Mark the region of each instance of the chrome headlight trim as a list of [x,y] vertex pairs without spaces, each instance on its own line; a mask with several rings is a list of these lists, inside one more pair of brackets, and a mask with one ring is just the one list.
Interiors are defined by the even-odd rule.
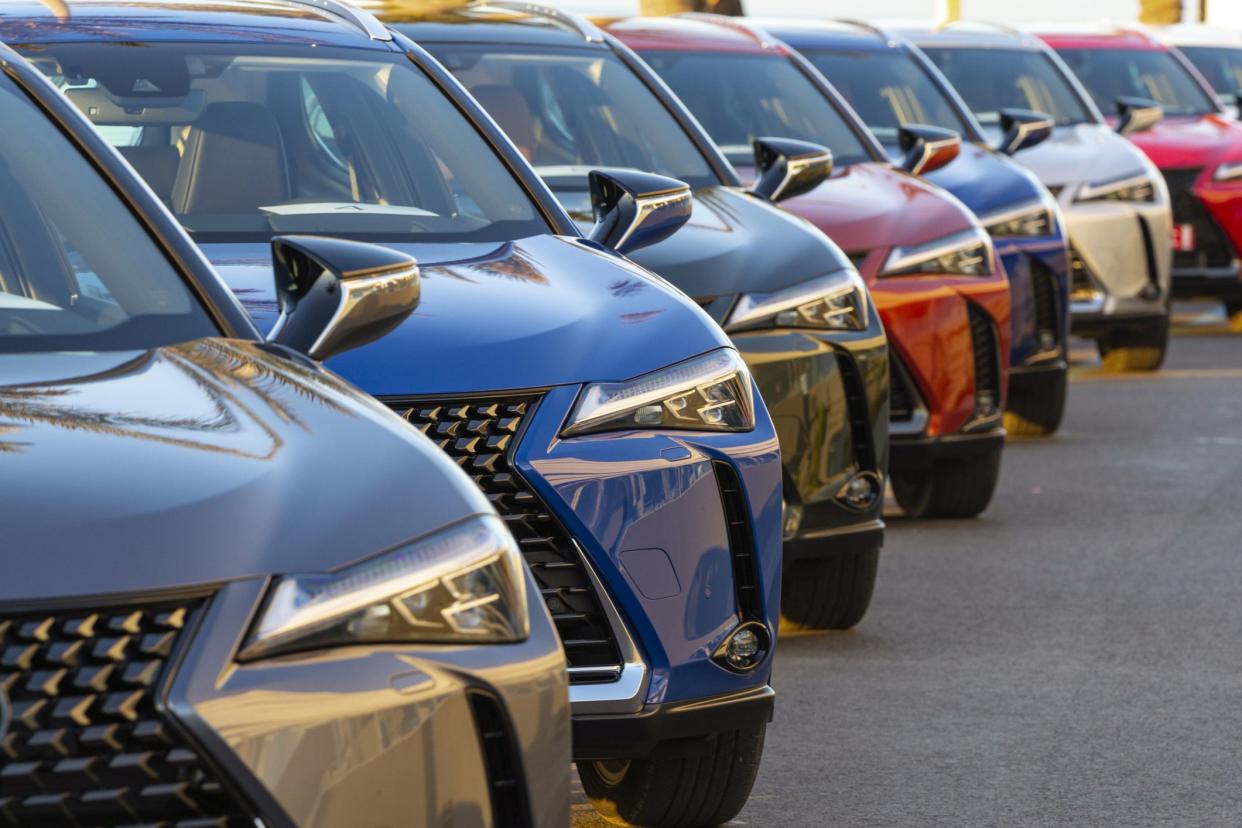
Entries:
[[[771,293],[744,293],[737,301],[724,325],[726,332],[767,327],[802,327],[829,330],[864,330],[868,327],[866,285],[853,267],[847,267]],[[779,319],[784,315],[789,315],[790,319]]]
[[980,222],[991,236],[1004,238],[1015,237],[1037,237],[1053,235],[1060,224],[1056,204],[1050,195],[1046,198],[1041,197],[1002,209],[980,217]]
[[[994,252],[991,237],[979,226],[915,245],[893,247],[880,273],[881,276],[894,276],[942,273],[984,277],[995,274]],[[961,261],[957,263],[943,261],[954,257],[961,257]],[[928,265],[936,265],[928,270],[924,267]]]

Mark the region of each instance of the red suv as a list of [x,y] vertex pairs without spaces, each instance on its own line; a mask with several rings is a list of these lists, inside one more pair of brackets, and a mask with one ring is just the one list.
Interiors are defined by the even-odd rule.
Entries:
[[[1128,135],[1163,172],[1169,189],[1173,213],[1173,296],[1177,298],[1212,298],[1223,302],[1235,328],[1242,327],[1242,201],[1242,125],[1226,114],[1210,87],[1184,56],[1145,31],[1107,27],[1039,34],[1077,75],[1103,112],[1112,113],[1119,130]],[[1160,121],[1156,105],[1164,112]]]

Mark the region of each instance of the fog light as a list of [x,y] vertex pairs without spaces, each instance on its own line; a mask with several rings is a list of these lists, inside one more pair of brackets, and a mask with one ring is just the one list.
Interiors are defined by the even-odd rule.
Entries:
[[758,622],[748,622],[734,630],[716,652],[716,658],[728,668],[738,672],[745,672],[753,669],[763,661],[768,651],[768,636],[766,628]]
[[878,475],[871,472],[863,472],[852,477],[838,492],[836,496],[839,501],[850,508],[857,510],[863,510],[873,505],[880,496],[884,486]]

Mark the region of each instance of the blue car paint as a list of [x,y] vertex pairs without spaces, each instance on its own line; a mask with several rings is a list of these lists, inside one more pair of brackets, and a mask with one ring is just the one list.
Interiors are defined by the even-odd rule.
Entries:
[[[652,670],[647,700],[665,702],[705,698],[765,686],[771,675],[771,657],[752,673],[738,675],[710,659],[737,610],[721,521],[687,519],[695,510],[712,509],[703,484],[711,457],[731,463],[744,481],[758,555],[765,621],[774,638],[777,630],[781,556],[780,452],[769,415],[756,393],[757,428],[748,433],[628,432],[562,439],[557,436],[583,383],[629,379],[730,343],[724,333],[692,302],[666,282],[577,236],[574,224],[494,124],[450,76],[408,40],[372,41],[354,28],[297,8],[229,6],[227,27],[216,7],[200,12],[189,6],[75,6],[73,16],[62,22],[35,3],[6,7],[0,18],[0,39],[30,44],[59,41],[139,42],[156,41],[322,44],[408,52],[483,132],[539,204],[556,234],[498,244],[391,244],[415,255],[425,278],[419,310],[384,339],[328,361],[329,368],[375,396],[492,393],[537,389],[546,391],[515,457],[519,470],[580,542]],[[269,246],[257,243],[204,245],[205,251],[263,331],[269,330],[276,314]],[[622,564],[623,553],[664,536],[680,588],[677,595],[646,599]],[[720,494],[712,489],[714,509],[720,510]]]
[[[912,43],[889,35],[881,37],[869,31],[783,29],[779,25],[771,27],[772,33],[796,50],[826,49],[848,51],[900,49],[923,68],[932,82],[946,97],[964,123],[968,124],[959,158],[924,177],[956,196],[979,217],[1040,198],[1045,189],[1035,176],[1013,160],[989,148],[981,129],[948,81]],[[1063,347],[1068,335],[1070,283],[1067,236],[1059,222],[1053,234],[1040,237],[1014,237],[994,239],[996,250],[1010,280],[1012,305],[1011,312],[1012,333],[1010,363],[1015,369],[1045,350],[1040,344],[1030,272],[1033,260],[1042,264],[1053,274],[1058,290],[1060,312],[1058,342]],[[902,153],[894,146],[884,147],[896,163]]]

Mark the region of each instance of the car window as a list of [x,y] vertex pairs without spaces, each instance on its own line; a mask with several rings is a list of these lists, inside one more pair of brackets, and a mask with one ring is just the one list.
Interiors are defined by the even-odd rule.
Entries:
[[28,56],[65,91],[141,174],[199,242],[263,240],[280,233],[318,233],[374,241],[500,241],[549,232],[534,202],[484,138],[454,104],[406,56],[379,51],[252,44],[158,43],[57,43],[42,45]]
[[1042,51],[1026,49],[938,47],[927,46],[922,49],[954,86],[967,105],[983,125],[999,124],[999,109],[1012,107],[1024,108],[1048,114],[1059,126],[1094,122],[1094,117],[1059,68]]
[[833,84],[876,137],[887,147],[895,147],[898,141],[898,129],[905,124],[924,124],[952,130],[968,138],[972,131],[953,108],[946,95],[928,75],[926,70],[905,52],[894,49],[846,51],[835,51],[824,49],[801,49],[802,54]]
[[1196,79],[1174,55],[1165,51],[1125,49],[1065,49],[1057,51],[1091,95],[1100,110],[1107,114],[1116,113],[1116,100],[1126,96],[1152,99],[1160,104],[1168,116],[1199,116],[1217,111],[1214,102]]
[[45,351],[101,351],[145,349],[220,334],[193,293],[139,221],[88,161],[33,102],[7,78],[0,79],[0,183],[0,352]]
[[705,158],[677,120],[634,72],[610,51],[570,49],[527,50],[498,45],[432,44],[429,48],[482,104],[555,191],[587,188],[586,170],[596,167],[626,167],[673,177],[697,187],[720,183]]
[[1242,90],[1242,49],[1232,47],[1180,46],[1181,51],[1207,80],[1219,95],[1233,95]]
[[785,137],[819,143],[830,148],[839,167],[874,159],[841,113],[806,76],[784,56],[766,55],[651,51],[642,56],[656,70],[693,113],[733,164],[754,165],[751,141],[757,137]]

